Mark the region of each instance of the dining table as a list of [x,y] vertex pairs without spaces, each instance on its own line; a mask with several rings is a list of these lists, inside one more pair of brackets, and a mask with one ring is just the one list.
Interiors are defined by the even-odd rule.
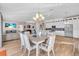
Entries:
[[32,39],[30,39],[32,43],[33,42],[35,45],[36,43],[36,56],[40,55],[39,54],[39,44],[40,44],[46,40],[44,39],[48,38],[46,36],[42,36],[36,37],[31,36],[30,38]]

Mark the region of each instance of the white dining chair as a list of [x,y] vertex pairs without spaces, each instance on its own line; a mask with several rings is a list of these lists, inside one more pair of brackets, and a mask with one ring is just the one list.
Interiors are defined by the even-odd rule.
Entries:
[[26,50],[27,48],[28,52],[28,56],[29,56],[31,51],[36,48],[36,45],[34,44],[30,44],[30,42],[27,32],[24,32],[24,46]]
[[24,47],[24,36],[23,38],[24,33],[23,32],[19,32],[20,36],[21,47],[22,51]]
[[21,46],[22,51],[24,47],[24,36],[23,38],[24,32],[23,33],[24,29],[24,26],[22,25],[18,25],[18,32],[20,36]]
[[43,43],[39,45],[41,46],[39,46],[40,48],[41,49],[47,52],[49,57],[50,54],[50,51],[54,52],[53,53],[53,55],[55,55],[54,50],[55,39],[55,35],[51,36],[53,35],[49,36],[49,37],[46,44]]

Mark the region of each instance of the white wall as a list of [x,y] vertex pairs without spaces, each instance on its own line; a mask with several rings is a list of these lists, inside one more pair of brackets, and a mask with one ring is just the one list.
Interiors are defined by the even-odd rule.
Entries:
[[2,47],[2,39],[1,28],[1,14],[0,16],[0,47]]

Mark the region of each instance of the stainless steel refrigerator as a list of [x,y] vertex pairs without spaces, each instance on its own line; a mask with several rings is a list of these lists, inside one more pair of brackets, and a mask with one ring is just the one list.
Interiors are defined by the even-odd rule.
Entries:
[[73,24],[65,24],[65,36],[69,37],[73,37]]

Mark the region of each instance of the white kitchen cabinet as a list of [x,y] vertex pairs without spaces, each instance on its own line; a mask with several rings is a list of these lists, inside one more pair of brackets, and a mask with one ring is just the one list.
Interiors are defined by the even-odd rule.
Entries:
[[55,34],[58,35],[64,36],[64,31],[55,31]]
[[19,34],[17,33],[10,33],[6,34],[6,40],[10,40],[17,39],[19,38]]

